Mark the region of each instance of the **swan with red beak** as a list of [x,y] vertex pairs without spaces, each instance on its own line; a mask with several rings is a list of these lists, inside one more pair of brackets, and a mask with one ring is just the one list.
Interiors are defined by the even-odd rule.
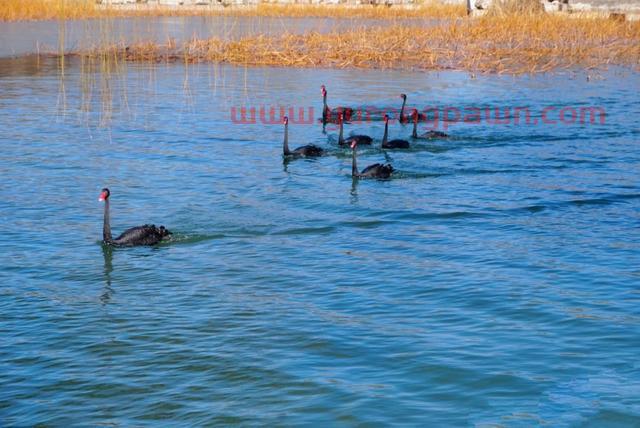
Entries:
[[389,179],[394,170],[390,164],[382,164],[378,163],[368,166],[360,172],[358,170],[356,156],[356,151],[358,144],[355,140],[351,143],[352,155],[352,177],[357,178],[368,178]]
[[419,118],[419,114],[417,109],[413,109],[412,113],[413,123],[413,129],[411,138],[416,139],[430,140],[437,139],[444,139],[449,138],[449,135],[443,132],[434,130],[430,130],[423,134],[418,135],[417,130],[417,126]]
[[329,107],[327,103],[327,91],[325,85],[321,85],[321,92],[323,99],[323,105],[322,122],[323,124],[332,123],[337,123],[340,118],[340,114],[344,114],[343,120],[350,121],[353,115],[353,109],[349,107],[337,107],[334,111]]
[[283,155],[288,158],[313,157],[317,157],[322,156],[324,152],[322,148],[311,144],[299,147],[293,150],[289,150],[288,139],[288,124],[289,120],[286,115],[283,119],[284,130],[283,151]]
[[97,201],[104,202],[103,242],[108,245],[126,247],[131,246],[154,245],[158,243],[173,233],[163,226],[157,227],[152,224],[147,224],[140,226],[130,228],[126,230],[114,240],[112,237],[110,225],[110,213],[109,206],[110,190],[107,188],[103,188]]

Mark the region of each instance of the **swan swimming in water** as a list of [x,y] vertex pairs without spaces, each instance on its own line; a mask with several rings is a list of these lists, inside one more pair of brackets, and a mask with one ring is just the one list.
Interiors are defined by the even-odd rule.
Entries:
[[293,157],[297,158],[302,157],[316,157],[320,156],[324,153],[323,149],[317,146],[311,144],[299,147],[291,151],[288,145],[288,118],[286,115],[283,119],[284,129],[283,151],[284,157]]
[[430,130],[423,134],[419,135],[417,133],[417,127],[418,119],[419,115],[417,109],[413,109],[412,114],[413,121],[413,125],[412,138],[415,139],[424,139],[428,140],[437,139],[444,139],[449,138],[449,135],[443,132],[434,130]]
[[388,125],[389,119],[388,115],[385,115],[384,118],[385,125],[383,138],[382,141],[382,149],[405,149],[411,147],[408,141],[400,139],[395,139],[388,142]]
[[378,163],[368,166],[361,172],[358,171],[356,157],[356,151],[358,143],[354,140],[351,144],[352,154],[352,177],[357,178],[372,178],[389,179],[394,170],[390,164],[386,164],[386,165]]
[[[399,122],[403,124],[408,123],[409,121],[409,117],[404,115],[404,112],[406,103],[407,95],[403,93],[400,96],[403,100],[402,106],[399,115]],[[424,114],[419,113],[417,117],[419,121],[426,121],[428,117]]]
[[339,119],[339,115],[344,112],[344,120],[350,121],[353,115],[353,109],[349,107],[337,107],[334,112],[328,105],[327,102],[327,91],[325,85],[321,85],[321,91],[323,98],[323,105],[322,122],[324,126],[328,123],[337,123]]
[[347,137],[349,138],[344,139],[343,134],[343,125],[344,113],[340,111],[339,120],[339,133],[338,144],[342,146],[350,146],[352,142],[356,141],[358,144],[365,145],[372,145],[372,138],[366,135],[354,135]]
[[163,226],[157,227],[153,225],[146,224],[125,230],[121,235],[114,239],[112,237],[110,225],[109,202],[110,192],[108,188],[103,188],[99,197],[99,201],[104,202],[103,243],[115,246],[130,246],[153,245],[157,244],[172,233]]

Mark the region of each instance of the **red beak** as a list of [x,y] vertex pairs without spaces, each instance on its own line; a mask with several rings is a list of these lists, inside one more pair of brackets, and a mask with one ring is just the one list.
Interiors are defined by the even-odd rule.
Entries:
[[106,192],[101,192],[101,193],[98,200],[99,201],[101,202],[106,200],[107,196]]

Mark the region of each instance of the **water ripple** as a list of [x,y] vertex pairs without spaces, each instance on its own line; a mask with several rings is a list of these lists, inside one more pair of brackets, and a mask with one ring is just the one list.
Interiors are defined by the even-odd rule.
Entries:
[[[2,62],[0,113],[0,182],[0,280],[0,426],[283,425],[532,426],[636,426],[638,418],[640,313],[639,154],[634,136],[640,104],[629,102],[629,88],[640,83],[638,73],[614,71],[603,80],[559,79],[555,76],[481,76],[473,80],[463,73],[351,70],[248,69],[205,64],[127,65],[108,74],[87,70],[70,59],[62,88],[57,65],[31,61]],[[351,150],[336,147],[334,129],[323,135],[319,124],[290,126],[292,144],[322,144],[328,156],[282,162],[282,125],[232,125],[228,109],[250,103],[320,107],[319,85],[328,85],[332,105],[396,106],[399,92],[407,92],[412,102],[445,105],[530,105],[533,112],[549,105],[603,105],[607,110],[606,125],[545,127],[447,123],[450,140],[415,144],[411,150],[381,150],[379,144],[358,151],[360,165],[390,161],[398,171],[391,180],[351,180]],[[112,189],[111,220],[114,232],[149,222],[166,225],[174,233],[169,241],[153,248],[111,248],[101,244],[103,206],[95,200],[104,185]],[[382,122],[346,125],[346,131],[382,136]],[[390,135],[407,138],[411,127],[392,124]]]

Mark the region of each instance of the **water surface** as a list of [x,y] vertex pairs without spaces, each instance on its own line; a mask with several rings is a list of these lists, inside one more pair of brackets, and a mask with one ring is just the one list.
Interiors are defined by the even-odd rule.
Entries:
[[[208,65],[125,65],[105,73],[71,61],[60,76],[57,63],[33,58],[0,63],[0,314],[0,426],[196,424],[278,425],[289,424],[480,426],[637,426],[640,422],[640,295],[640,181],[638,74],[619,69],[588,79],[584,73],[522,77],[481,76],[474,79],[464,73],[243,68]],[[290,126],[292,145],[315,143],[330,151],[324,158],[283,163],[280,124],[239,125],[230,120],[231,106],[320,106],[320,84],[328,84],[331,105],[398,106],[398,93],[406,92],[412,105],[531,107],[535,118],[547,106],[603,106],[607,113],[604,125],[529,125],[455,124],[448,130],[455,138],[394,152],[365,147],[359,151],[360,166],[389,160],[399,172],[389,181],[351,180],[349,151],[336,147],[334,128],[325,135],[317,124]],[[111,249],[101,246],[102,205],[96,198],[102,186],[111,188],[113,231],[149,222],[167,225],[174,233],[173,241],[154,248]],[[379,145],[382,123],[348,124],[346,132],[370,133]],[[408,136],[411,128],[391,124],[392,137]]]
[[266,17],[212,16],[188,16],[184,17],[157,17],[96,19],[57,21],[31,21],[3,22],[0,34],[0,57],[18,57],[24,55],[38,53],[54,53],[84,50],[112,44],[129,44],[143,42],[166,43],[170,41],[180,44],[194,38],[199,39],[217,38],[227,40],[261,35],[276,36],[285,33],[299,34],[309,32],[326,33],[339,30],[383,26],[392,23],[401,23],[405,25],[433,25],[439,21],[431,18],[388,20],[353,18],[288,18]]

